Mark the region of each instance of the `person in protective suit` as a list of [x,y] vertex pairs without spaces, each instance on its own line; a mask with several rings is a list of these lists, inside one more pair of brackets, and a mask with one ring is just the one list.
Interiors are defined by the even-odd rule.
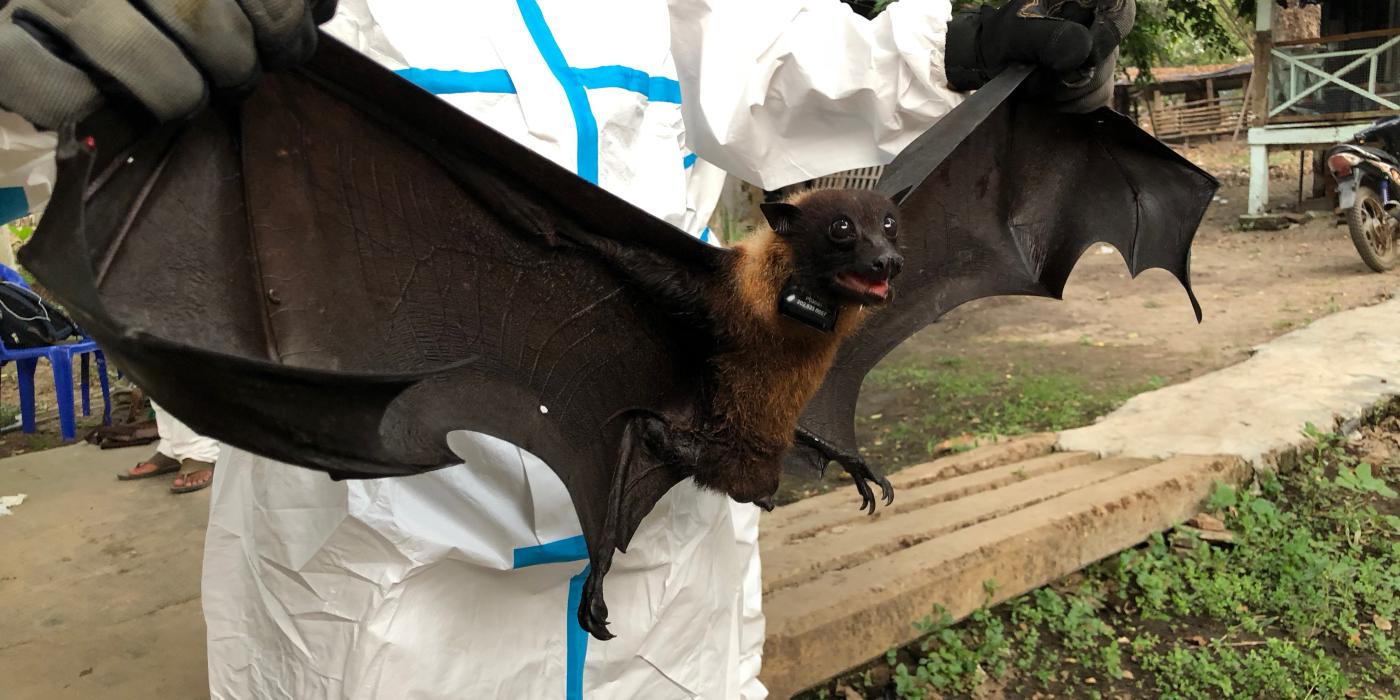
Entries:
[[[316,26],[519,142],[703,240],[725,172],[770,190],[837,171],[885,163],[974,89],[1012,62],[1039,63],[1046,109],[1088,110],[1107,103],[1117,46],[1133,22],[1133,0],[1020,0],[955,16],[949,0],[901,0],[870,21],[836,0],[499,0],[186,0],[11,0],[0,7],[0,106],[51,129],[113,99],[158,120],[180,119],[216,92],[246,89],[264,69],[303,61],[315,47]],[[458,431],[446,436],[462,465],[408,478],[345,483],[226,447],[217,468],[202,578],[213,698],[445,697],[758,698],[767,695],[758,677],[763,640],[757,536],[759,510],[684,482],[672,490],[641,525],[627,553],[616,556],[607,584],[612,641],[591,640],[576,624],[575,609],[587,557],[576,516],[559,479],[533,456],[494,438]]]

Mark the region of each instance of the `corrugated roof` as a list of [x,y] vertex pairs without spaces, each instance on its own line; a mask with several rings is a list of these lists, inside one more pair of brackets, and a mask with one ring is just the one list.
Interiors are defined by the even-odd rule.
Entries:
[[[1252,62],[1237,62],[1235,63],[1208,64],[1185,66],[1159,67],[1151,69],[1154,83],[1163,84],[1190,82],[1212,78],[1234,77],[1252,74]],[[1119,79],[1116,85],[1128,85],[1136,81],[1140,71],[1136,68],[1128,68],[1128,79]]]

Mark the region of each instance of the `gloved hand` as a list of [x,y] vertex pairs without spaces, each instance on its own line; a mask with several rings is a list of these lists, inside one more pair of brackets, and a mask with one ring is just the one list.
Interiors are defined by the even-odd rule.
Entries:
[[315,23],[330,19],[337,0],[8,0],[0,0],[0,108],[16,112],[41,128],[54,128],[92,113],[105,96],[132,100],[161,122],[192,114],[205,102],[210,88],[237,90],[250,86],[261,73],[261,66],[283,66],[308,59],[316,45]]
[[1118,46],[1131,29],[1135,18],[1135,0],[1012,0],[999,8],[984,6],[979,10],[960,13],[948,25],[945,70],[951,88],[970,91],[983,85],[1012,63],[1027,63],[1043,67],[1030,89],[1043,95],[1064,111],[1087,112],[1107,104],[1112,93]]

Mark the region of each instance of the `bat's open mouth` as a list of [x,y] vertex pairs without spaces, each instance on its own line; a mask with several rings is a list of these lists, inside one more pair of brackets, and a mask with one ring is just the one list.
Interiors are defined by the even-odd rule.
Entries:
[[839,286],[853,293],[863,301],[870,302],[882,302],[888,299],[890,288],[890,282],[888,277],[876,280],[853,273],[848,272],[837,275],[834,279]]

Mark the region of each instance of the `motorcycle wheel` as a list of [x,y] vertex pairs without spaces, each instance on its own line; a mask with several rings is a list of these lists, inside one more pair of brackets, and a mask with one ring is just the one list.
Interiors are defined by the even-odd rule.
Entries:
[[1400,255],[1400,241],[1396,241],[1400,233],[1400,224],[1384,210],[1380,195],[1369,186],[1361,185],[1357,187],[1355,204],[1348,213],[1348,226],[1353,244],[1366,265],[1376,272],[1386,272],[1395,266]]

